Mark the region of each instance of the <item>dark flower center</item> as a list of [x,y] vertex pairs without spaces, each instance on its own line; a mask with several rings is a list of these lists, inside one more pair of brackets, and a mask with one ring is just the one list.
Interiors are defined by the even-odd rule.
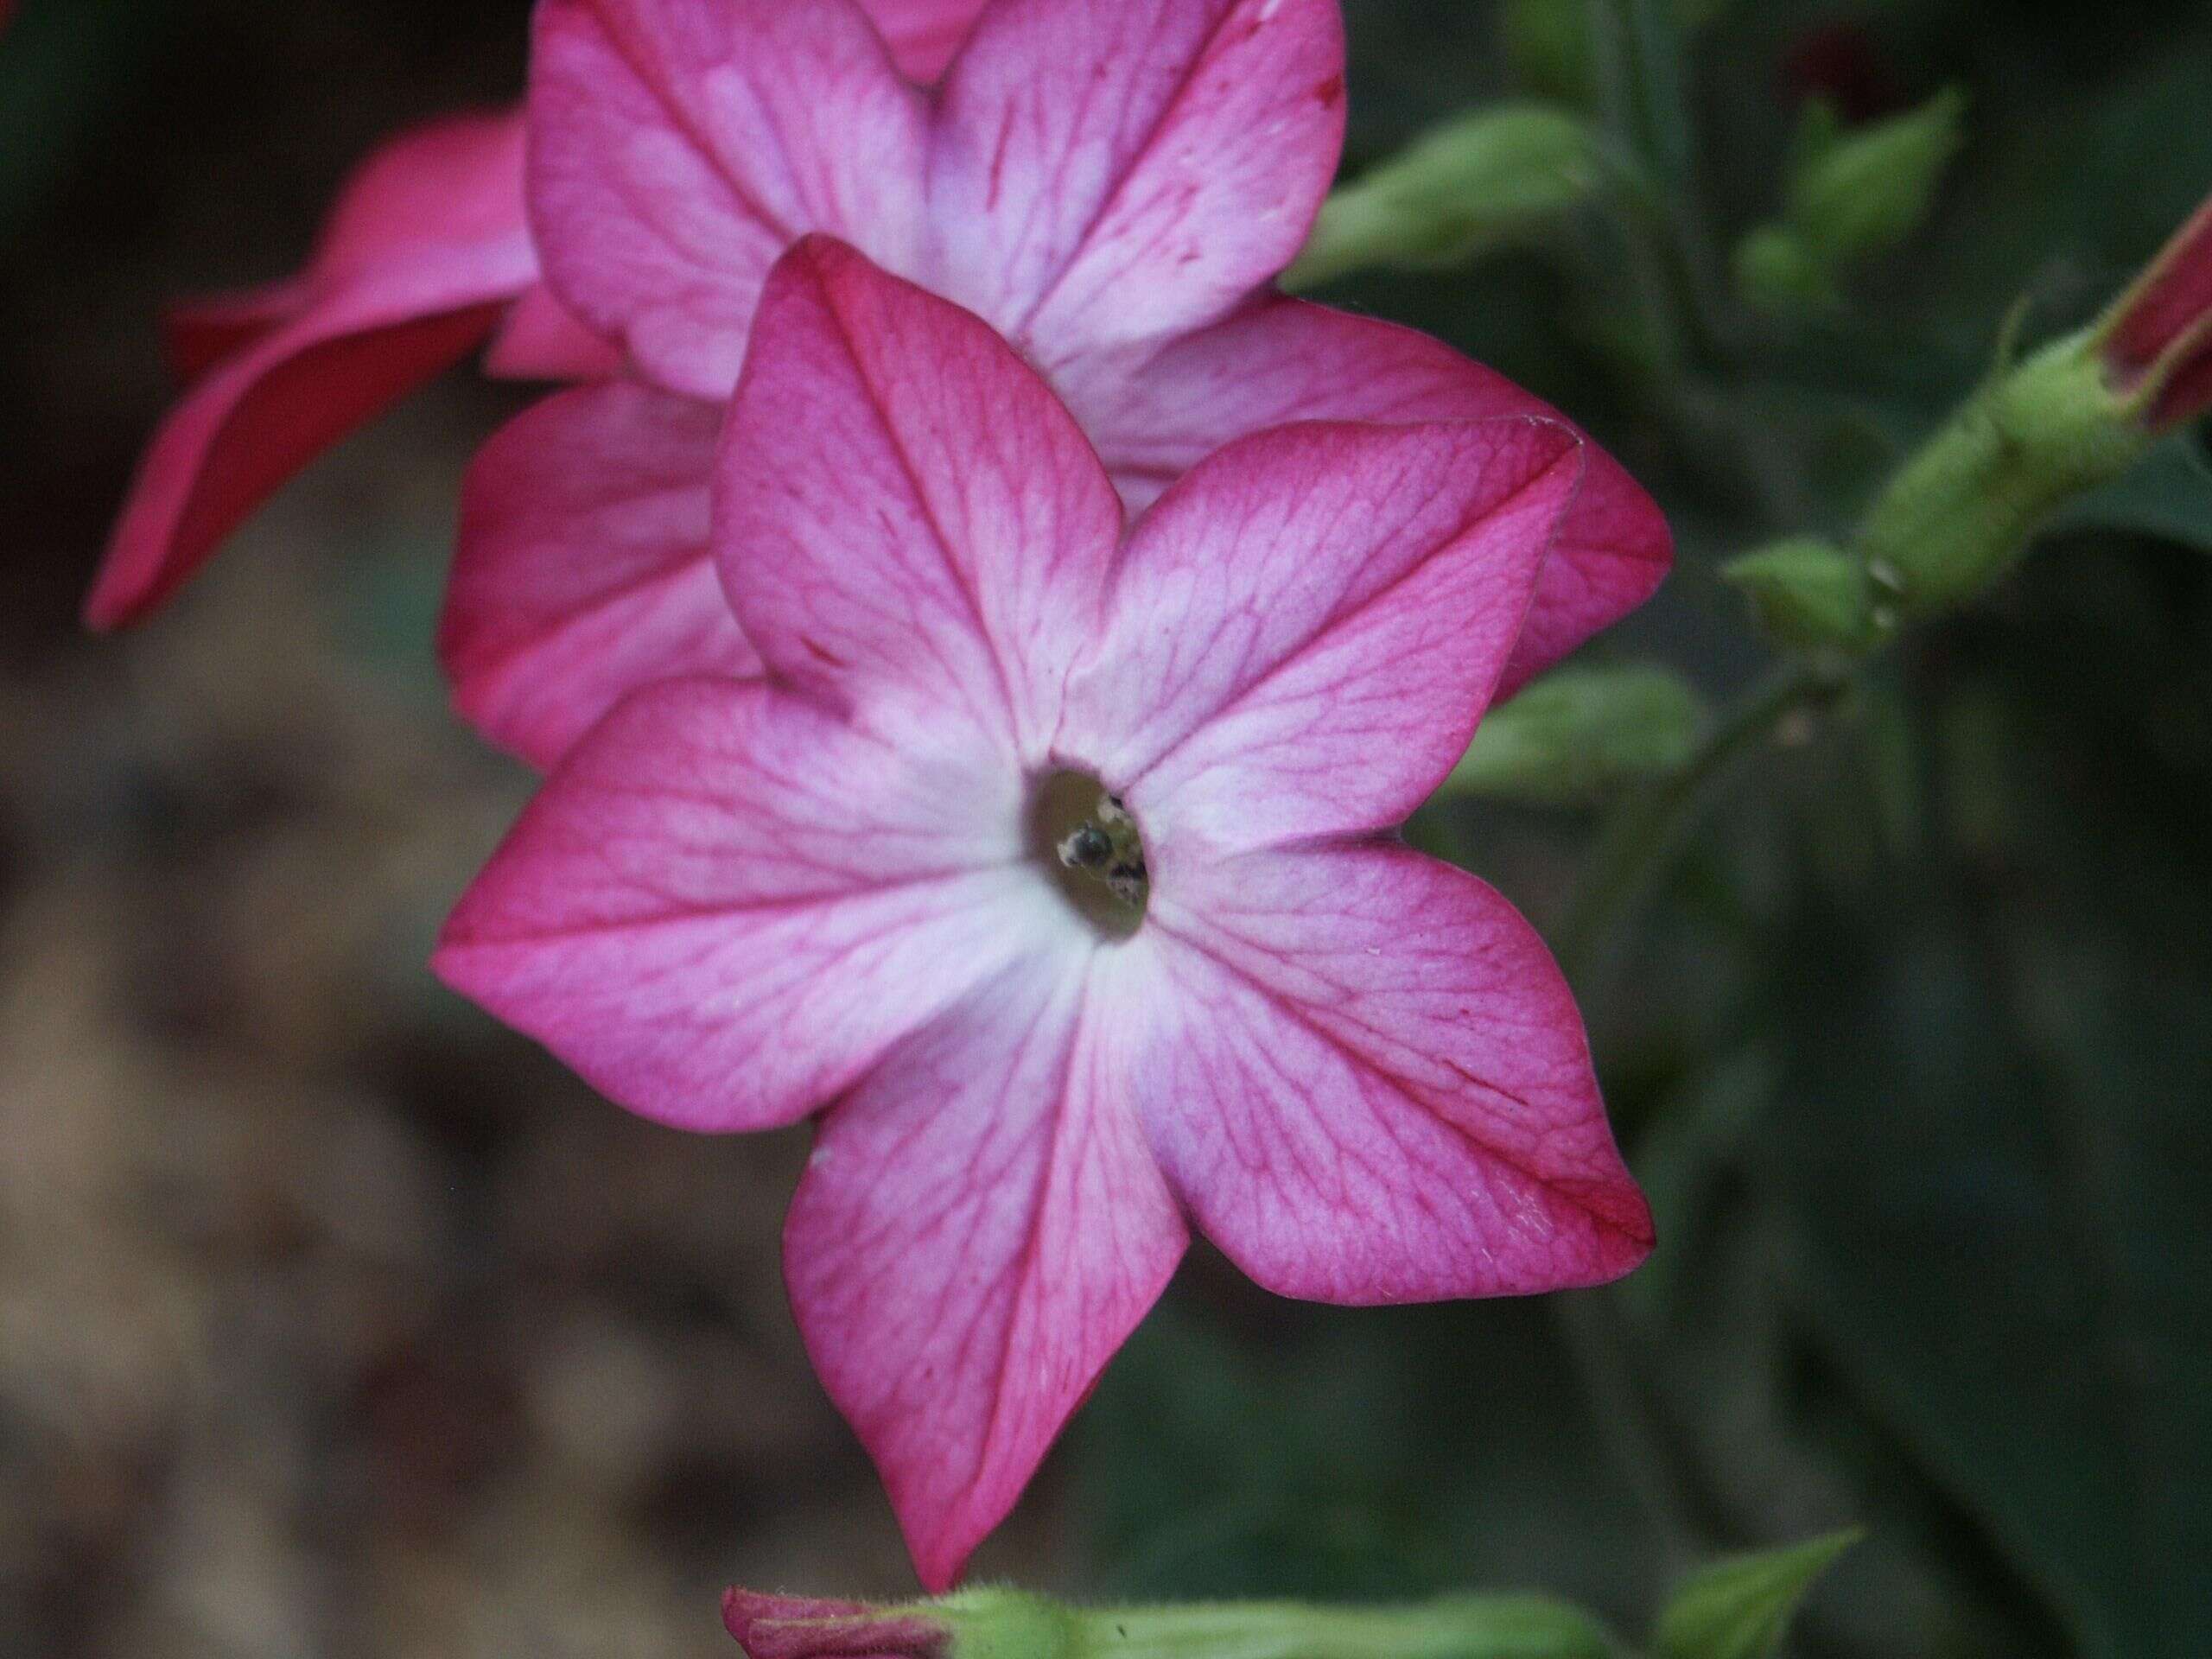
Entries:
[[1118,939],[1132,936],[1141,925],[1148,897],[1149,877],[1142,843],[1135,818],[1094,777],[1065,769],[1043,777],[1036,786],[1031,816],[1031,849],[1062,895],[1106,938]]

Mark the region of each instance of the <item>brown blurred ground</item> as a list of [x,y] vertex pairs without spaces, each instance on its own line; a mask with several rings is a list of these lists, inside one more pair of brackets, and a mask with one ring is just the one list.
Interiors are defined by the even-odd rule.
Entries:
[[[73,614],[137,444],[163,402],[150,321],[162,296],[281,272],[303,247],[324,192],[378,130],[423,111],[499,97],[518,74],[520,6],[102,6],[30,0],[0,60],[79,25],[96,33],[35,177],[1,200],[0,335],[0,1654],[300,1659],[304,1656],[671,1656],[723,1651],[714,1595],[726,1580],[817,1591],[906,1592],[912,1582],[880,1489],[806,1366],[783,1300],[776,1240],[804,1135],[713,1142],[632,1121],[435,985],[423,964],[437,923],[528,788],[446,713],[427,642],[461,467],[512,400],[461,375],[356,441],[289,491],[168,613],[119,640],[83,637]],[[1057,1504],[1050,1480],[982,1559],[984,1569],[1052,1582]]]

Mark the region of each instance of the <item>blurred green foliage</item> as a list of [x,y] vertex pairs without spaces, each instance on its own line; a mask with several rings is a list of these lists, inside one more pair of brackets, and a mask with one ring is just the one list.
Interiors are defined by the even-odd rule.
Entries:
[[[1815,1586],[1787,1650],[1815,1659],[2196,1659],[2212,1644],[2212,479],[2201,433],[2183,433],[2120,482],[2073,505],[2005,587],[1962,616],[1914,631],[1839,702],[1802,707],[1737,769],[1660,893],[1578,976],[1611,1106],[1661,1221],[1658,1255],[1619,1287],[1542,1301],[1350,1314],[1274,1302],[1202,1261],[1108,1377],[1075,1437],[1077,1504],[1116,1592],[1411,1595],[1456,1586],[1522,1586],[1589,1600],[1620,1630],[1649,1630],[1673,1583],[1714,1552],[1785,1545],[1853,1522],[1868,1536]],[[1679,668],[1718,702],[1752,682],[1763,656],[1721,564],[1787,539],[1841,537],[1891,470],[1988,371],[2017,308],[2021,346],[2082,324],[2212,187],[2212,13],[2179,0],[2083,9],[2039,0],[1731,6],[1666,35],[1679,105],[1624,108],[1607,53],[1650,51],[1656,5],[1353,0],[1354,181],[1428,127],[1483,98],[1541,96],[1581,110],[1691,189],[1679,213],[1593,199],[1536,242],[1454,272],[1363,275],[1321,296],[1435,330],[1560,404],[1618,454],[1666,505],[1681,542],[1677,575],[1605,648]],[[1896,232],[1857,248],[1831,308],[1808,317],[1759,317],[1731,302],[1724,254],[1783,201],[1812,98],[1877,120],[1957,87],[1968,101],[1963,144]],[[1586,817],[1460,799],[1432,804],[1415,837],[1495,880],[1554,935],[1592,842]]]
[[1565,804],[1602,799],[1627,784],[1666,774],[1683,766],[1694,753],[1707,715],[1694,688],[1673,671],[1649,663],[1564,667],[1542,677],[1486,716],[1472,745],[1440,789],[1445,797],[1462,795],[1524,803]]
[[1662,1614],[1654,1641],[1654,1659],[1767,1659],[1778,1649],[1808,1587],[1862,1535],[1855,1530],[1845,1530],[1801,1544],[1732,1557],[1702,1568],[1675,1592]]

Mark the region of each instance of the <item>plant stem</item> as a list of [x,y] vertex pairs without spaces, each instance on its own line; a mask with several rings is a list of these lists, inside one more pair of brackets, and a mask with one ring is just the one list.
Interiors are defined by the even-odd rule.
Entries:
[[1852,669],[1793,661],[1780,667],[1726,712],[1687,766],[1625,803],[1601,830],[1586,872],[1555,939],[1556,952],[1573,979],[1599,971],[1607,938],[1681,849],[1742,759],[1773,735],[1791,714],[1831,702],[1848,683]]
[[1695,203],[1695,144],[1685,94],[1681,33],[1671,10],[1662,0],[1589,0],[1591,28],[1606,122],[1618,150],[1612,171],[1630,187],[1626,193],[1639,216],[1632,233],[1640,252],[1644,302],[1674,358],[1687,351],[1709,362],[1726,360],[1730,352],[1711,302],[1710,270]]
[[1565,1605],[1538,1596],[1467,1595],[1443,1597],[1422,1603],[1345,1607],[1285,1603],[1201,1604],[1098,1610],[1089,1616],[1090,1652],[1103,1659],[1479,1659],[1525,1655],[1529,1659],[1593,1659],[1605,1649],[1602,1633],[1588,1617]]

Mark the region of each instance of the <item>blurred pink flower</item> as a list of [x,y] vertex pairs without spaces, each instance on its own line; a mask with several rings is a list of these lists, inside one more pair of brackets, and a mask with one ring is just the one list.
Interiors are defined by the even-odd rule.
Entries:
[[[486,366],[518,378],[601,379],[620,368],[620,355],[580,327],[540,283],[524,210],[524,125],[518,113],[448,118],[405,133],[372,156],[343,189],[306,272],[261,289],[181,305],[166,322],[170,362],[189,391],[154,436],[85,608],[88,623],[103,629],[130,623],[164,602],[274,491],[310,461],[392,403],[468,354],[499,329]],[[857,0],[879,25],[901,70],[924,81],[937,75],[985,0]]]
[[[472,471],[441,648],[461,709],[496,741],[548,765],[627,689],[676,672],[744,672],[758,660],[718,598],[707,547],[707,462],[767,270],[798,234],[823,229],[976,313],[1006,336],[1075,412],[1130,506],[1141,506],[1202,455],[1243,434],[1301,419],[1420,420],[1553,413],[1510,384],[1417,333],[1279,296],[1271,283],[1300,248],[1336,169],[1344,126],[1344,41],[1336,0],[995,0],[931,94],[900,79],[850,0],[545,0],[537,11],[530,102],[531,213],[550,286],[595,332],[622,343],[638,378],[558,395],[493,440]],[[1594,448],[1507,677],[1509,689],[1647,597],[1671,556],[1663,518],[1624,471]]]
[[765,677],[671,679],[631,695],[569,752],[450,919],[436,961],[442,976],[639,1114],[698,1132],[768,1129],[823,1114],[785,1231],[787,1284],[824,1383],[879,1463],[925,1584],[942,1588],[1013,1504],[1062,1424],[1171,1276],[1193,1221],[1259,1283],[1283,1294],[1358,1305],[1542,1291],[1613,1279],[1649,1251],[1649,1211],[1614,1148],[1571,994],[1535,932],[1491,888],[1390,838],[1460,756],[1503,674],[1588,452],[1567,427],[1535,417],[1406,424],[1306,423],[1241,439],[1187,472],[1125,531],[1123,502],[1077,423],[1041,377],[978,319],[817,236],[775,268],[714,461],[714,566]]
[[2152,382],[2150,423],[2160,430],[2195,418],[2212,407],[2212,200],[2208,200],[2173,237],[2134,284],[2116,303],[2100,329],[2101,349],[2109,371],[2124,391]]
[[752,1659],[944,1659],[953,1642],[948,1626],[921,1613],[892,1613],[861,1603],[765,1594],[733,1587],[725,1592],[722,1605],[725,1626]]

